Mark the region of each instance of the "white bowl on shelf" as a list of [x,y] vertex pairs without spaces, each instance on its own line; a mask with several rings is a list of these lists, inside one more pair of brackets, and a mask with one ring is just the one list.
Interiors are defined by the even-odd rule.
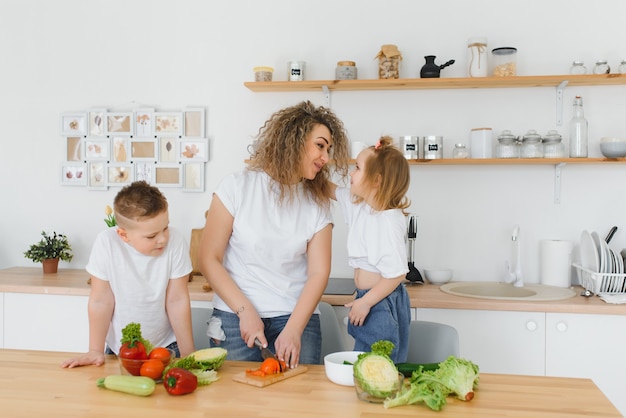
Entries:
[[610,158],[621,158],[626,157],[626,139],[622,138],[608,137],[603,137],[600,141],[600,148],[601,152],[605,157]]

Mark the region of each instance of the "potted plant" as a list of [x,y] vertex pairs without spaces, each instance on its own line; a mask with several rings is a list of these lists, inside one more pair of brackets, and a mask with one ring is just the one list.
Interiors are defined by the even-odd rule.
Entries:
[[66,235],[55,233],[49,235],[44,231],[41,232],[42,238],[37,244],[32,244],[28,250],[24,253],[25,257],[31,259],[34,263],[41,262],[43,266],[44,274],[57,272],[59,259],[70,263],[73,257],[72,249],[69,243]]

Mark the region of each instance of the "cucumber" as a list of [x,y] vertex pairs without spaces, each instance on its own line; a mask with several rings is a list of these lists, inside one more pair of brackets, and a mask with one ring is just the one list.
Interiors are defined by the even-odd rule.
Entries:
[[112,375],[98,379],[97,386],[111,390],[125,393],[140,396],[149,396],[155,391],[155,381],[149,377],[126,375]]
[[422,367],[424,371],[430,371],[435,370],[439,368],[439,363],[424,363],[420,364],[416,363],[397,363],[396,366],[399,372],[403,374],[406,377],[411,377],[413,372],[417,370]]

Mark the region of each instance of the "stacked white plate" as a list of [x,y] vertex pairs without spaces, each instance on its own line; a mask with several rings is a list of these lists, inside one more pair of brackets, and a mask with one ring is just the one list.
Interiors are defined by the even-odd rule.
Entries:
[[581,235],[580,249],[581,263],[582,267],[594,273],[602,273],[592,275],[595,279],[602,281],[598,291],[608,293],[621,293],[626,291],[624,284],[625,272],[624,261],[620,253],[610,248],[606,242],[600,238],[597,232],[593,232],[583,231]]

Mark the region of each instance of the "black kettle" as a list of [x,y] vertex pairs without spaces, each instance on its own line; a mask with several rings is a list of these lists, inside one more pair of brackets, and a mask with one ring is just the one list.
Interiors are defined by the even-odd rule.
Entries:
[[451,60],[440,66],[434,63],[436,56],[430,55],[424,57],[426,62],[420,71],[420,78],[440,78],[440,71],[446,67],[451,65],[455,63],[455,60]]

